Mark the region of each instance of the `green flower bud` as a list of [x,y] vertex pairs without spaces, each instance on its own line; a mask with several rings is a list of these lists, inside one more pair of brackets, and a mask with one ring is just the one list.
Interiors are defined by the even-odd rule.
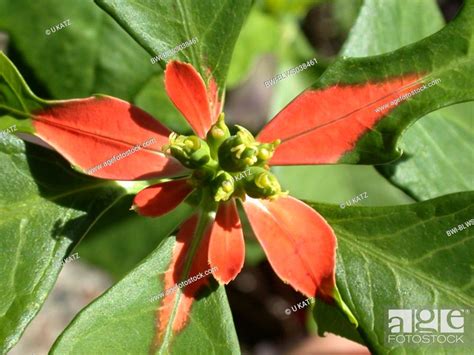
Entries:
[[249,174],[243,181],[244,188],[247,195],[254,198],[274,199],[282,195],[287,194],[281,190],[281,187],[276,177],[270,172],[263,168],[259,167],[253,167],[249,169]]
[[170,143],[162,148],[165,152],[169,151],[171,155],[177,159],[186,167],[195,169],[205,165],[211,160],[209,147],[205,141],[196,136],[190,136],[178,135],[175,133],[170,134]]
[[228,138],[230,137],[230,132],[224,121],[224,113],[221,113],[218,118],[216,123],[212,126],[207,135],[206,139],[209,145],[211,152],[211,156],[215,159],[217,158],[219,146]]
[[208,165],[204,165],[204,166],[194,170],[193,171],[191,179],[189,180],[191,185],[195,187],[197,187],[202,185],[214,179],[216,172],[214,167]]
[[211,183],[212,185],[212,190],[214,195],[214,199],[216,202],[223,201],[227,201],[232,195],[234,191],[234,179],[228,172],[221,171]]
[[235,125],[236,128],[237,126],[238,131],[236,134],[242,141],[244,143],[248,145],[255,143],[255,139],[250,131],[243,127],[239,125]]
[[257,162],[258,164],[266,162],[272,158],[276,149],[281,142],[279,139],[271,143],[263,143],[259,144],[257,156],[258,160]]
[[250,132],[243,127],[237,126],[239,130],[237,134],[226,139],[219,148],[218,153],[219,163],[223,169],[233,172],[244,170],[250,166],[254,165],[258,160],[257,153],[258,155],[258,144]]

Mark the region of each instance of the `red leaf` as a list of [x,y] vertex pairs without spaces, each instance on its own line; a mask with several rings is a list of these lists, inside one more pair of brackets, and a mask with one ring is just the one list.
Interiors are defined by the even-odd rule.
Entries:
[[187,172],[175,158],[167,158],[160,150],[162,146],[168,142],[169,130],[144,111],[124,101],[111,97],[101,96],[82,99],[61,101],[46,109],[35,113],[33,124],[36,131],[36,135],[52,146],[71,163],[81,168],[84,172],[96,177],[118,180],[126,180],[147,179],[155,177],[175,176]]
[[420,76],[413,74],[376,83],[370,82],[358,85],[337,85],[318,90],[310,89],[304,92],[296,98],[269,122],[258,135],[257,139],[262,142],[271,142],[278,138],[283,140],[270,162],[271,165],[295,165],[336,163],[346,153],[351,151],[363,135],[373,129],[375,125],[397,106],[396,105],[377,111],[377,109],[404,94],[416,89],[422,85],[418,80]]
[[210,266],[216,270],[213,273],[214,277],[222,284],[227,284],[236,277],[243,267],[245,254],[245,247],[241,225],[234,199],[229,201],[220,204],[217,213],[215,221],[210,232],[209,259]]
[[208,92],[206,85],[201,76],[192,65],[176,61],[172,61],[167,64],[165,75],[165,86],[167,93],[171,100],[186,119],[193,129],[196,134],[202,138],[205,138],[207,132],[211,126],[215,122],[220,111],[220,104],[218,100],[217,86],[211,78]]
[[294,288],[309,297],[313,297],[317,294],[328,300],[332,297],[332,292],[335,285],[335,263],[336,237],[331,227],[317,212],[302,202],[292,197],[281,197],[274,201],[247,198],[244,204],[244,208],[257,238],[262,246],[275,272],[284,282],[288,283]]
[[[205,233],[194,255],[189,255],[192,241],[195,236],[195,232],[198,219],[196,214],[183,224],[177,236],[172,258],[170,265],[164,276],[164,291],[170,290],[168,294],[163,297],[159,308],[157,312],[157,332],[154,343],[155,348],[159,346],[168,332],[175,335],[184,328],[188,321],[192,305],[198,293],[204,286],[209,284],[209,280],[210,274],[205,276],[202,273],[209,269],[208,262],[208,250],[209,244],[208,233]],[[203,277],[181,288],[181,292],[173,288],[182,281],[185,281],[196,275],[204,276]],[[189,258],[193,258],[188,273],[186,273],[185,268]],[[177,303],[176,312],[174,309]]]
[[134,207],[136,207],[138,213],[145,216],[157,217],[169,212],[175,208],[192,192],[193,188],[188,184],[186,180],[177,180],[168,182],[157,184],[140,191],[134,198]]

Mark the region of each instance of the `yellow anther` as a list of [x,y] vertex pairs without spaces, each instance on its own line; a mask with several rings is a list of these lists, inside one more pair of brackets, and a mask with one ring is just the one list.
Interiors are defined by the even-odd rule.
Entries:
[[256,156],[250,156],[252,157],[248,157],[244,159],[245,164],[247,164],[249,166],[254,165],[258,160]]
[[237,159],[240,159],[243,152],[245,151],[246,147],[244,144],[240,144],[236,146],[231,148],[230,151],[234,153]]
[[178,134],[174,132],[173,132],[169,135],[169,139],[172,144],[176,139],[178,136]]
[[225,192],[228,193],[233,191],[233,186],[232,182],[231,182],[227,180],[222,183],[222,187]]
[[199,138],[195,136],[190,136],[189,138],[188,136],[184,142],[184,143],[186,147],[187,148],[191,150],[197,150],[201,147],[201,143]]
[[271,182],[268,174],[266,173],[262,173],[258,175],[255,180],[255,183],[258,187],[263,188],[269,187],[271,184]]
[[161,151],[166,154],[169,154],[170,146],[170,144],[166,144],[161,147]]

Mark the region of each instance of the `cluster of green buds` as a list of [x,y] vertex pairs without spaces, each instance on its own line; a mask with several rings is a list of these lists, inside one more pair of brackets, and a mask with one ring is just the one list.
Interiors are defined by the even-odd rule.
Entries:
[[280,142],[279,140],[269,143],[259,143],[248,130],[240,126],[236,126],[237,132],[233,136],[224,122],[224,114],[221,114],[216,122],[209,131],[205,140],[193,135],[189,136],[171,134],[169,143],[162,148],[164,152],[173,156],[185,166],[194,170],[189,182],[196,187],[210,187],[212,195],[215,201],[226,201],[233,197],[239,197],[244,199],[246,195],[254,198],[275,199],[287,193],[282,191],[279,182],[271,172],[267,163],[271,158]]
[[210,152],[209,147],[205,141],[194,135],[190,136],[179,135],[173,132],[169,138],[169,144],[162,147],[162,151],[169,153],[182,163],[187,168],[195,169],[205,165],[210,161]]

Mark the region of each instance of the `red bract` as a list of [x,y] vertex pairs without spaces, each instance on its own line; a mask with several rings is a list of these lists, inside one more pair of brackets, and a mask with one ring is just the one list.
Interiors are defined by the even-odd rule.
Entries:
[[[207,83],[190,64],[171,61],[165,72],[165,88],[171,100],[187,120],[196,135],[186,136],[173,133],[140,109],[118,99],[100,96],[86,99],[58,102],[47,110],[35,113],[36,134],[45,140],[75,165],[90,175],[117,180],[134,180],[155,177],[179,178],[151,186],[138,193],[134,200],[134,209],[142,215],[156,217],[170,212],[194,192],[199,195],[201,201],[196,212],[180,229],[169,267],[164,278],[164,294],[158,310],[156,344],[160,343],[172,332],[177,332],[185,326],[193,301],[202,288],[209,284],[209,276],[193,281],[179,292],[165,292],[181,282],[212,268],[214,277],[220,284],[227,284],[237,276],[243,267],[245,254],[244,234],[238,210],[240,204],[275,273],[285,282],[308,297],[319,296],[330,301],[335,294],[335,261],[336,237],[331,227],[314,209],[284,192],[270,169],[271,164],[289,165],[337,162],[352,149],[362,135],[372,128],[388,112],[374,111],[378,98],[389,100],[407,89],[404,85],[417,79],[414,74],[380,83],[307,90],[292,102],[269,123],[256,138],[244,128],[237,125],[237,132],[232,135],[225,124],[216,84],[209,72]],[[346,105],[340,105],[341,95],[346,98]],[[371,103],[359,110],[361,101]],[[154,142],[145,146],[144,142],[152,138]],[[327,112],[336,112],[335,119]]]
[[[74,165],[93,176],[107,179],[122,180],[148,179],[156,177],[181,175],[187,170],[174,159],[165,156],[160,150],[161,146],[167,142],[170,131],[147,113],[127,102],[108,96],[98,96],[84,99],[59,101],[47,109],[34,114],[35,119],[33,123],[37,135],[52,146]],[[139,144],[143,144],[153,138],[153,143],[144,147],[133,153],[133,159],[125,159],[119,155]],[[104,163],[115,158],[113,164],[108,165]]]

